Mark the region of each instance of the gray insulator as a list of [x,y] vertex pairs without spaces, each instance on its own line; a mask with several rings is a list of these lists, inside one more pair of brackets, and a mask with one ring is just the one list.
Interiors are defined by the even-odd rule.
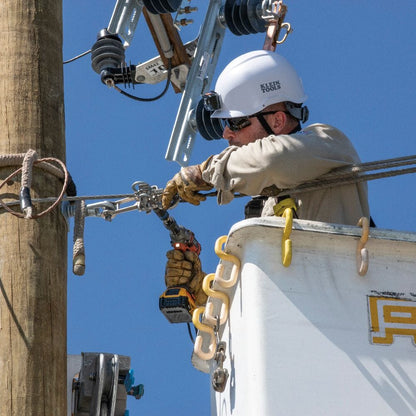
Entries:
[[265,20],[261,18],[261,13],[257,12],[261,10],[261,0],[226,0],[224,6],[224,18],[227,26],[233,34],[240,36],[240,35],[261,33],[266,31],[266,24]]
[[149,12],[155,14],[168,13],[172,13],[178,10],[182,2],[181,0],[143,0],[143,2],[145,6]]
[[106,36],[100,37],[92,47],[91,56],[91,65],[94,71],[99,74],[107,68],[116,68],[121,67],[125,60],[125,51],[121,41],[115,34],[110,36]]

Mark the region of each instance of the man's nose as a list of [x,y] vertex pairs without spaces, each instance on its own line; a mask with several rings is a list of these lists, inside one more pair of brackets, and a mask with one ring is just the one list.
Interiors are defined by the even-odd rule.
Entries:
[[227,126],[226,125],[223,131],[223,137],[224,139],[229,141],[233,139],[235,136],[235,132],[234,132]]

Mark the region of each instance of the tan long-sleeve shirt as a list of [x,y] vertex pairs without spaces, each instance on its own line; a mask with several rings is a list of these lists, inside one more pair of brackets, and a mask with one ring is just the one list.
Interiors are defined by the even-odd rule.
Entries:
[[[280,189],[295,187],[307,181],[313,180],[335,168],[361,162],[349,138],[336,128],[322,124],[313,124],[294,134],[287,135],[269,136],[241,147],[231,146],[213,157],[202,174],[204,180],[212,184],[218,190],[218,204],[228,204],[234,197],[234,192],[254,196],[260,194],[263,189],[273,185]],[[366,183],[361,183],[337,186],[295,195],[299,205],[298,218],[325,222],[356,225],[361,216],[369,217],[369,209]],[[262,216],[273,215],[273,206],[276,202],[276,198],[270,197],[263,208]]]

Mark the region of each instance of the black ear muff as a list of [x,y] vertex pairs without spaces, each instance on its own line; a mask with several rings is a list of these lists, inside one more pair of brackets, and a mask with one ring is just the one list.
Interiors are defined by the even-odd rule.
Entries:
[[204,105],[204,99],[202,98],[199,102],[196,108],[196,115],[195,113],[197,128],[202,137],[207,140],[214,140],[221,139],[224,129],[224,125],[221,119],[211,118],[212,111],[207,110]]

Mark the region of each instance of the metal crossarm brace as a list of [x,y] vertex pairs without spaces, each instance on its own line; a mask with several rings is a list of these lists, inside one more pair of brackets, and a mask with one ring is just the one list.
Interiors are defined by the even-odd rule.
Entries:
[[222,4],[222,0],[211,0],[200,33],[194,59],[192,63],[171,136],[165,158],[171,161],[175,161],[182,166],[188,166],[194,142],[196,133],[195,109],[201,96],[209,89],[218,59],[222,44],[225,32],[225,27],[220,21],[219,17]]
[[115,7],[107,29],[112,34],[118,34],[124,39],[124,48],[126,48],[130,45],[139,19],[143,8],[143,2],[140,0],[118,0]]

